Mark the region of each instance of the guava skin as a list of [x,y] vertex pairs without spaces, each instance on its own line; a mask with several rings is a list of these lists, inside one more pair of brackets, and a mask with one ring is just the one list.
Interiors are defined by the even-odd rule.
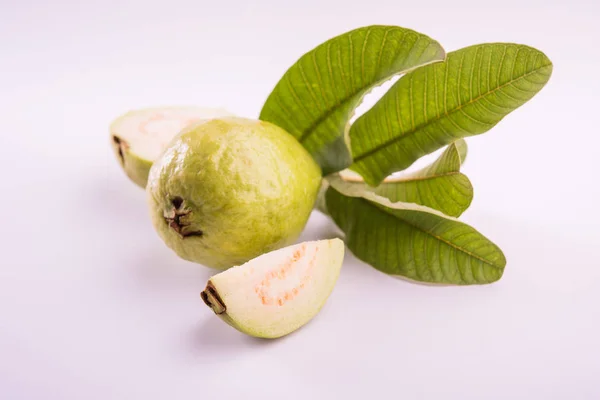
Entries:
[[313,208],[321,181],[321,170],[309,154],[293,136],[272,123],[235,117],[225,117],[205,121],[188,127],[174,138],[159,160],[154,163],[150,171],[147,188],[148,200],[153,225],[164,242],[182,258],[218,269],[224,269],[241,264],[261,254],[292,244],[301,233]]

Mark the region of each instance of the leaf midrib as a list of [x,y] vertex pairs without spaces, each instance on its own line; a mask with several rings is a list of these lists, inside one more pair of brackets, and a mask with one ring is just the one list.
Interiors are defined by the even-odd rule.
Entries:
[[465,107],[476,102],[489,95],[494,93],[499,90],[503,89],[503,88],[542,70],[549,67],[553,64],[548,64],[535,69],[515,79],[512,79],[501,85],[493,89],[483,93],[469,101],[455,108],[429,120],[426,123],[419,126],[412,130],[406,132],[402,135],[389,140],[365,153],[354,157],[354,164],[386,148],[391,145],[404,139],[420,131],[425,127],[436,122],[446,118],[455,113],[461,110]]
[[440,178],[457,175],[462,175],[461,171],[453,171],[444,173],[425,176],[421,177],[411,178],[410,177],[406,178],[401,177],[383,181],[382,184],[397,183],[407,183],[427,180],[432,179]]
[[[380,185],[402,183],[408,183],[427,180],[452,176],[457,175],[465,175],[458,171],[452,171],[450,172],[442,173],[420,177],[412,178],[414,177],[406,177],[386,178]],[[346,182],[353,184],[366,184],[363,178],[347,177],[341,178]]]

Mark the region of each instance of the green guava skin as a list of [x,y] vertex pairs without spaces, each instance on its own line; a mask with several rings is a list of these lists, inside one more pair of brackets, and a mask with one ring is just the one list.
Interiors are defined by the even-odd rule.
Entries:
[[241,264],[259,255],[294,243],[303,229],[313,208],[321,181],[321,170],[309,154],[293,136],[277,126],[267,122],[235,117],[225,117],[202,122],[188,127],[174,138],[159,160],[155,161],[150,171],[146,190],[153,225],[164,242],[182,258],[216,269],[224,269]]
[[142,188],[146,187],[149,171],[152,165],[152,162],[144,159],[130,152],[128,144],[117,136],[111,134],[111,138],[114,152],[125,173],[129,179],[137,185]]

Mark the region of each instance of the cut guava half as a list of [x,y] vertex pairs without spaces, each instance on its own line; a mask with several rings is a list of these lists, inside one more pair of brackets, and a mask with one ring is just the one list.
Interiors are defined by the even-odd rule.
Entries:
[[276,338],[289,334],[309,322],[320,310],[326,302],[334,287],[341,269],[344,253],[344,243],[338,238],[334,239],[304,242],[267,253],[236,267],[231,268],[210,278],[205,289],[201,294],[201,298],[217,315],[231,326],[248,335],[263,338]]
[[220,117],[234,115],[223,108],[190,107],[162,107],[133,110],[115,119],[110,126],[111,141],[116,156],[127,176],[140,187],[145,188],[147,182],[148,174],[153,162],[157,159],[175,136],[183,129],[193,123]]

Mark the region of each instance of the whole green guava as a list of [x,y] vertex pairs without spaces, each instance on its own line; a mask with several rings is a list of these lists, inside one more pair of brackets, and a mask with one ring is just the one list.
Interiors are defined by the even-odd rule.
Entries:
[[164,242],[182,258],[214,268],[222,269],[241,264],[264,253],[287,246],[294,242],[302,231],[313,208],[321,181],[321,170],[310,155],[294,137],[276,125],[267,122],[235,117],[223,117],[202,122],[189,126],[176,136],[150,170],[147,188],[148,200],[153,225]]

